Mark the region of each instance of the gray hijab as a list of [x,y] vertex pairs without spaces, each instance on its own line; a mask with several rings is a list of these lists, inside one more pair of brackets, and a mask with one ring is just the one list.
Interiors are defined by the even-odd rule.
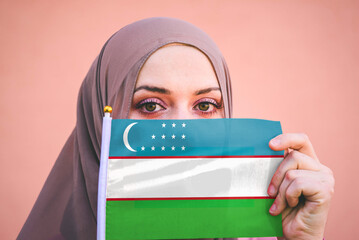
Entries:
[[151,18],[139,21],[126,26],[115,33],[104,45],[98,57],[94,61],[81,86],[78,97],[77,112],[77,121],[74,129],[58,157],[30,214],[19,234],[18,239],[84,239],[88,240],[96,239],[96,224],[98,179],[101,139],[101,130],[104,105],[109,105],[113,107],[113,118],[127,118],[138,73],[143,63],[155,51],[168,43],[181,43],[193,46],[200,50],[210,59],[218,79],[223,98],[225,117],[231,117],[232,111],[232,103],[230,78],[226,63],[217,46],[206,33],[189,23],[181,20],[169,18]]

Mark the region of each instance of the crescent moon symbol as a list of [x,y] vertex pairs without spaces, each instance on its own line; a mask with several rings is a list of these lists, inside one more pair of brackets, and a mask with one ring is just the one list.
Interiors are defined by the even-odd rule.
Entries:
[[123,138],[124,144],[128,150],[135,152],[138,152],[132,148],[129,144],[128,139],[128,134],[130,130],[133,125],[137,124],[137,122],[133,123],[132,123],[128,126],[126,128],[123,134]]

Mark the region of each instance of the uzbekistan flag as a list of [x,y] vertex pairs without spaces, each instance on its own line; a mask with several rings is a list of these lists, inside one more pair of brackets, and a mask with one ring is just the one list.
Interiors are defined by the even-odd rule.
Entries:
[[98,221],[98,239],[174,239],[259,237],[282,236],[281,216],[271,216],[268,211],[274,200],[268,196],[267,189],[273,174],[283,159],[283,152],[272,151],[268,146],[269,140],[281,133],[280,122],[254,119],[214,119],[184,120],[111,120],[104,117],[104,134],[99,184]]

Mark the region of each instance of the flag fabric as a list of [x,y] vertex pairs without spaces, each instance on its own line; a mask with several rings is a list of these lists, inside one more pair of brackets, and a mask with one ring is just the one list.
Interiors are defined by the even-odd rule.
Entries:
[[102,214],[105,239],[168,239],[215,238],[265,237],[282,235],[282,227],[281,216],[270,216],[269,209],[274,200],[268,196],[267,189],[272,176],[283,159],[283,151],[279,152],[272,151],[268,146],[269,140],[281,133],[280,122],[254,119],[209,119],[187,120],[147,120],[117,119],[112,121],[109,147],[105,177],[105,195],[99,203],[99,208],[105,209]]

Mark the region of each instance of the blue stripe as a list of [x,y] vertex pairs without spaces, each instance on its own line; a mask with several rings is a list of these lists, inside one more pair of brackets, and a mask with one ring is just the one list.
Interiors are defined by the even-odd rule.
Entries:
[[[283,151],[276,152],[270,149],[268,145],[269,140],[282,133],[280,122],[256,119],[207,119],[185,120],[144,120],[122,119],[112,119],[111,138],[109,156],[135,156],[139,157],[144,156],[235,156],[284,155]],[[125,130],[131,123],[137,123],[130,128],[128,135],[128,141],[130,148],[134,149],[136,152],[131,151],[125,146],[123,138]],[[150,149],[155,146],[155,150]],[[146,148],[143,151],[142,147]],[[162,124],[166,125],[164,128]],[[155,136],[153,140],[152,136]]]

